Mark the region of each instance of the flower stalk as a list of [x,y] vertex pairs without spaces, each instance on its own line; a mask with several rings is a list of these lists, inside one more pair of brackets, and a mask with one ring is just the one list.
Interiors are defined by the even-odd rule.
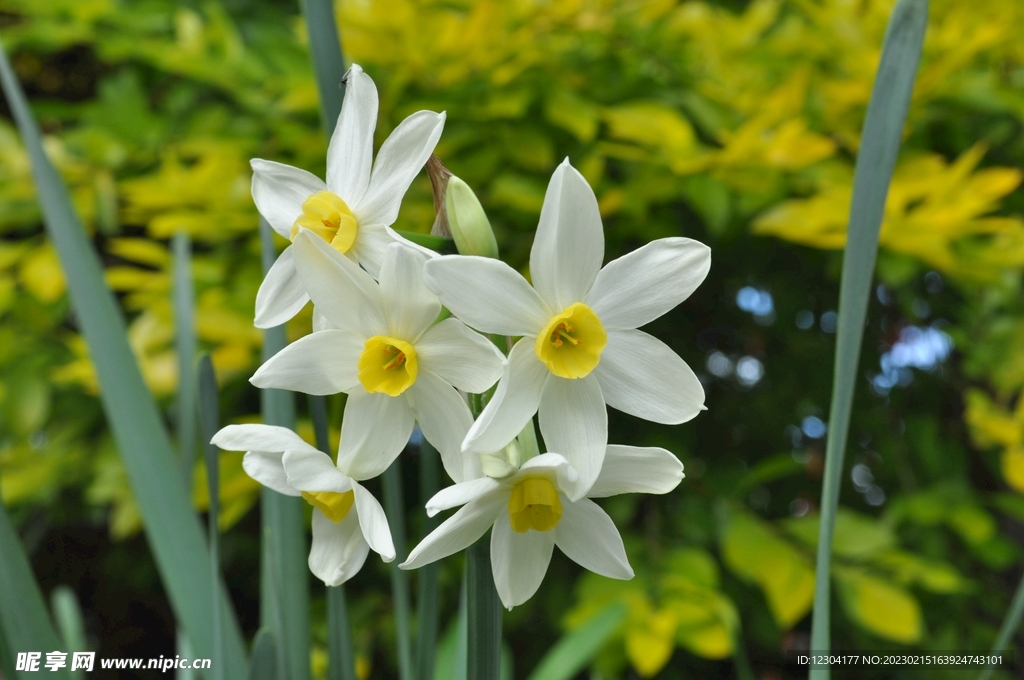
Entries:
[[404,506],[401,472],[401,457],[398,457],[382,475],[383,496],[385,509],[392,532],[397,559],[389,565],[396,630],[396,643],[400,680],[415,680],[412,662],[412,638],[410,622],[410,601],[408,575],[397,567],[406,556],[406,546]]

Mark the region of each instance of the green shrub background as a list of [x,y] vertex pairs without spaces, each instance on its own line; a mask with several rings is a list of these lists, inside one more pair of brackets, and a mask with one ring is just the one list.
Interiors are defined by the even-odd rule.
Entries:
[[[859,133],[892,1],[780,0],[681,2],[670,0],[354,0],[337,4],[343,51],[375,78],[381,98],[378,144],[403,117],[423,107],[448,113],[437,155],[477,191],[494,225],[505,260],[525,268],[547,178],[566,155],[594,186],[604,215],[609,260],[655,238],[683,234],[712,246],[712,272],[693,297],[651,327],[704,378],[709,410],[682,427],[653,426],[611,411],[610,442],[666,446],[683,460],[688,478],[668,497],[614,498],[603,505],[621,527],[638,578],[622,583],[593,576],[557,556],[537,597],[504,617],[518,677],[525,677],[552,641],[614,600],[627,604],[629,620],[596,661],[596,677],[729,678],[739,649],[762,678],[802,677],[801,669],[783,664],[784,652],[807,646],[824,441],[799,428],[828,413],[834,343],[827,312],[834,311]],[[1024,518],[1024,225],[1021,163],[1024,158],[1024,5],[1016,0],[933,0],[922,63],[882,230],[876,290],[870,305],[836,538],[834,638],[842,649],[989,649],[1020,575]],[[48,150],[67,182],[130,322],[131,346],[172,427],[177,419],[170,238],[181,231],[193,238],[197,335],[219,374],[225,423],[258,420],[259,396],[246,380],[258,365],[262,334],[250,324],[261,273],[249,158],[269,158],[322,174],[326,149],[303,25],[297,4],[288,1],[6,0],[0,11],[0,33],[47,137]],[[16,519],[44,590],[65,582],[77,590],[97,652],[104,656],[147,656],[157,643],[173,654],[173,622],[140,529],[141,519],[99,405],[93,370],[69,309],[59,262],[43,234],[29,164],[4,104],[0,126],[0,493]],[[257,625],[258,485],[241,471],[240,454],[225,454],[220,465],[224,567],[244,627],[251,635]],[[361,674],[386,678],[394,673],[393,626],[385,568],[374,559],[348,586]],[[938,329],[952,339],[953,353],[930,369],[904,368],[894,387],[872,380],[907,327]],[[427,232],[434,218],[426,175],[413,183],[396,228]],[[458,600],[459,558],[441,569],[443,618],[450,621]],[[326,668],[322,589],[314,586],[314,670]],[[770,294],[770,312],[754,315],[737,305],[741,289]],[[406,467],[412,539],[420,529],[415,463]],[[309,331],[309,307],[287,327],[292,340]],[[960,677],[952,671],[906,669],[903,678]],[[196,469],[196,509],[207,506],[202,467]],[[311,439],[309,420],[300,414],[300,432]],[[861,668],[852,677],[887,677]]]

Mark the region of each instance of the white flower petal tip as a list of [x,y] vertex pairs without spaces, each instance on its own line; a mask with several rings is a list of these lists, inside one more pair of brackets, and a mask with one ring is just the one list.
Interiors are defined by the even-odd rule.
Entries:
[[654,447],[636,447],[617,445],[608,445],[601,472],[593,486],[587,494],[588,498],[599,498],[628,493],[666,494],[675,489],[684,478],[683,465],[672,453],[662,448]]

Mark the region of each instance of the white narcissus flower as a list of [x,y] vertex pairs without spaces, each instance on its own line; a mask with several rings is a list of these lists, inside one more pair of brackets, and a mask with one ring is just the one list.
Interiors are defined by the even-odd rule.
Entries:
[[606,404],[646,420],[668,424],[687,422],[703,409],[704,391],[694,372],[666,344],[637,328],[663,315],[688,297],[704,279],[710,267],[710,248],[696,241],[680,237],[664,238],[648,244],[602,267],[604,248],[603,228],[594,191],[567,160],[556,169],[547,190],[530,258],[531,285],[517,272],[500,260],[467,256],[448,256],[430,260],[423,271],[427,284],[459,319],[482,332],[521,337],[510,352],[497,390],[467,435],[462,449],[480,454],[500,450],[519,433],[531,417],[539,411],[539,425],[548,450],[561,452],[580,475],[579,494],[585,494],[600,472],[607,439]]
[[426,439],[440,452],[447,473],[458,483],[482,475],[479,457],[462,455],[460,446],[473,420],[468,405],[458,391],[484,393],[500,377],[504,358],[492,343],[452,317],[435,324],[441,309],[440,301],[423,284],[422,267],[427,255],[402,243],[392,243],[385,252],[378,283],[357,265],[336,253],[326,242],[305,229],[298,234],[292,246],[303,264],[298,275],[328,327],[292,343],[263,365],[250,380],[256,387],[289,389],[315,395],[347,393],[337,467],[358,480],[380,475],[404,449],[417,420]]
[[263,425],[232,425],[222,429],[212,438],[212,443],[225,450],[244,451],[243,468],[252,478],[271,489],[285,495],[302,497],[315,508],[312,521],[312,542],[308,562],[311,572],[329,586],[337,586],[354,576],[361,568],[371,548],[386,562],[392,561],[396,554],[386,516],[378,501],[360,484],[338,470],[329,456],[311,446],[288,428]]
[[[373,163],[373,136],[377,120],[378,97],[374,82],[354,63],[346,76],[346,93],[341,112],[327,151],[326,182],[306,171],[276,162],[259,159],[251,160],[253,172],[252,193],[259,212],[280,235],[293,241],[300,228],[308,229],[376,277],[380,268],[385,250],[396,238],[384,228],[395,221],[404,195],[432,152],[442,132],[446,114],[427,111],[416,112],[400,123],[383,144]],[[255,324],[259,329],[272,327],[290,320],[309,299],[296,273],[295,250],[290,247],[284,250],[269,271],[257,294]]]
[[450,508],[464,506],[419,543],[400,568],[415,569],[464,549],[479,539],[492,526],[490,553],[494,582],[502,603],[509,609],[528,600],[537,590],[544,577],[555,545],[571,559],[592,572],[611,578],[628,579],[633,576],[620,536],[610,517],[590,499],[626,493],[668,493],[683,479],[682,464],[666,449],[607,446],[602,471],[584,499],[571,500],[582,481],[563,455],[547,453],[528,460],[514,475],[501,481],[486,477],[450,486],[436,494],[426,505],[429,516]]

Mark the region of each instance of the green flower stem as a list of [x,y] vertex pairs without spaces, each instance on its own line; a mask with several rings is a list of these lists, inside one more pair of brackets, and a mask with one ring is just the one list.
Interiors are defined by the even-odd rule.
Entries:
[[[1021,581],[1016,592],[1013,600],[1001,627],[991,653],[994,655],[1003,652],[1008,646],[1013,636],[1020,626],[1022,617],[1024,617],[1024,576]],[[992,675],[994,667],[990,665],[979,675],[979,680],[988,680]]]
[[[354,655],[344,585],[333,587],[328,586],[326,599],[328,619],[328,680],[356,680],[354,664]],[[308,395],[309,408],[314,430],[317,448],[330,455],[329,430],[326,404],[324,396]]]
[[343,584],[335,587],[327,587],[326,599],[328,619],[328,680],[357,680],[354,664],[355,656],[353,646],[347,608],[347,604],[345,590]]
[[742,630],[738,624],[733,631],[733,638],[734,652],[733,659],[735,666],[737,678],[740,680],[756,680],[756,676],[751,666],[747,655],[745,642]]
[[[272,630],[277,647],[278,677],[282,680],[308,680],[310,676],[309,654],[310,644],[309,585],[307,528],[302,499],[283,495],[265,487],[261,490],[261,516],[264,540],[269,535],[272,540],[272,548],[263,552],[264,559],[261,568],[261,626]],[[286,390],[261,390],[262,423],[295,429],[294,395]],[[281,326],[265,330],[263,350],[264,362],[286,346],[285,328]],[[272,229],[261,216],[260,223],[263,269],[267,271],[276,259]],[[271,566],[276,577],[271,578]]]
[[491,567],[489,545],[490,531],[467,549],[467,616],[468,622],[467,677],[473,679],[500,678],[502,616],[501,603],[495,588]]
[[[417,677],[421,680],[429,680],[433,677],[438,625],[438,562],[433,562],[417,570],[418,586],[417,619]],[[419,448],[420,470],[420,492],[421,504],[425,506],[427,501],[439,490],[438,452],[424,438]],[[424,514],[423,536],[427,535],[440,524],[440,517],[428,517]]]
[[[500,670],[502,635],[502,616],[501,603],[494,584],[489,552],[490,532],[487,533],[467,549],[466,575],[467,637],[467,678],[500,678]],[[474,419],[478,417],[485,406],[489,395],[469,394],[469,405]]]
[[410,600],[408,574],[397,566],[406,559],[406,537],[404,507],[401,472],[401,455],[382,475],[384,506],[392,534],[397,557],[389,565],[391,578],[393,603],[396,629],[399,675],[400,680],[414,680],[414,670],[412,664],[412,642],[410,622]]
[[[830,649],[830,580],[833,537],[855,386],[859,374],[857,369],[885,202],[901,141],[927,22],[928,0],[898,0],[888,24],[882,54],[861,136],[862,142],[856,162],[851,210],[842,273],[833,386],[821,506],[812,625],[811,649],[814,654],[827,653]],[[829,680],[830,670],[825,667],[811,669],[811,680]]]
[[[342,108],[344,93],[341,82],[346,70],[343,57],[332,0],[301,0],[320,97],[322,114],[325,132],[329,142],[332,135]],[[327,587],[329,675],[330,680],[355,680],[354,656],[344,586]],[[322,397],[310,396],[310,409],[315,429],[318,448],[330,455],[325,401]]]

